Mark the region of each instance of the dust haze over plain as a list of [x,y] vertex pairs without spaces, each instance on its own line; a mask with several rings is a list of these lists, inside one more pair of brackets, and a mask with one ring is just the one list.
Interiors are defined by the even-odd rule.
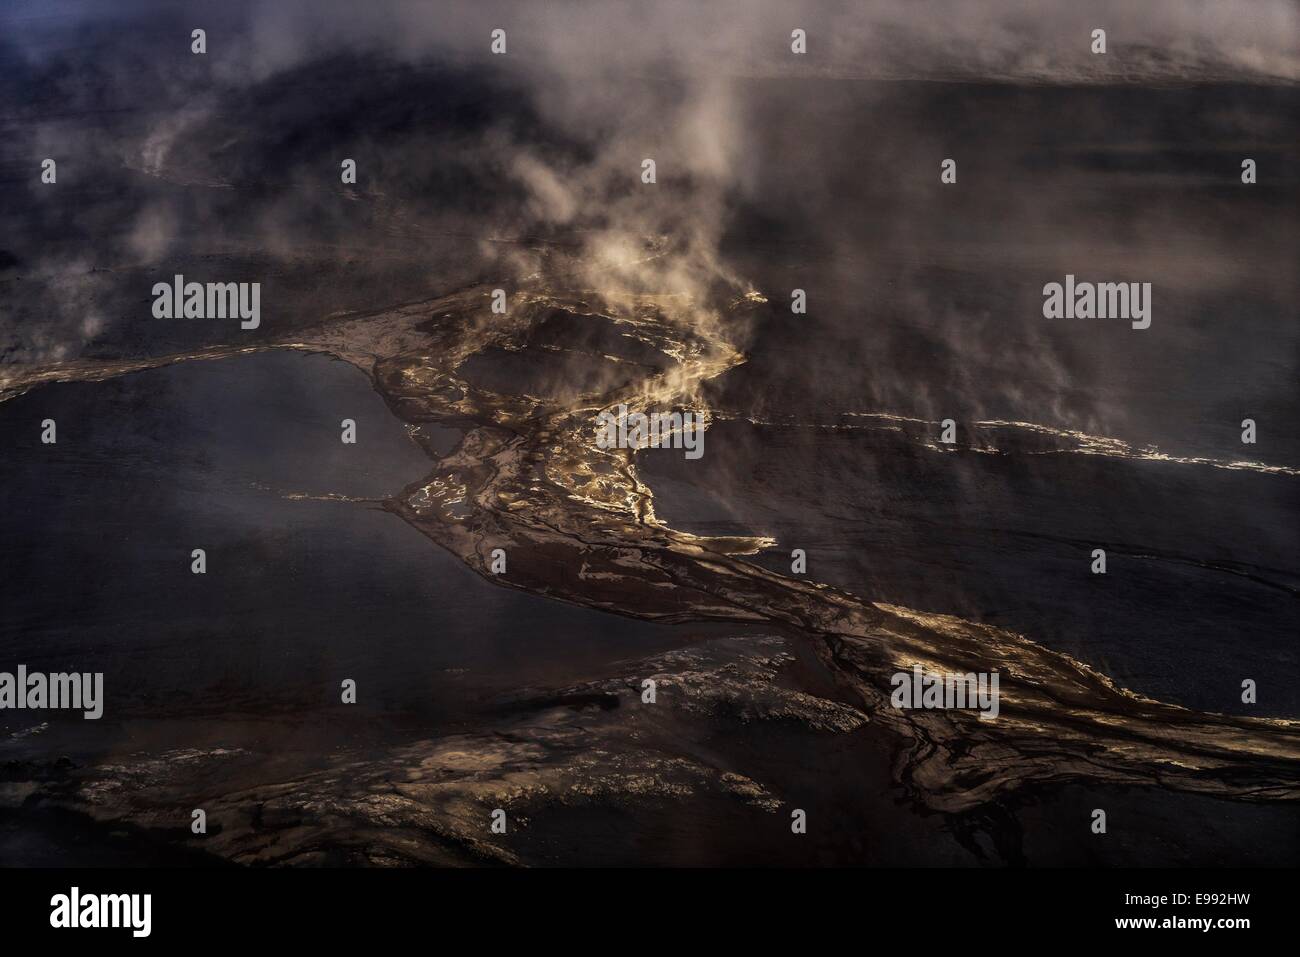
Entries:
[[[85,355],[164,351],[223,335],[221,329],[164,327],[149,316],[147,292],[153,278],[183,271],[265,282],[273,330],[310,322],[329,312],[441,292],[472,279],[503,281],[535,272],[551,243],[610,285],[692,292],[756,288],[779,302],[796,286],[810,289],[811,350],[798,381],[773,384],[786,407],[811,391],[820,405],[934,417],[1007,417],[1148,441],[1170,433],[1147,423],[1116,387],[1169,348],[1189,351],[1176,365],[1194,378],[1209,324],[1251,329],[1295,297],[1294,161],[1276,145],[1297,76],[1296,7],[1292,3],[1043,5],[785,4],[235,4],[218,12],[175,4],[21,4],[8,10],[3,45],[6,122],[3,270],[5,361],[50,362]],[[1043,325],[1039,289],[1068,272],[1155,283],[1157,325],[1143,338],[1109,327],[1082,330]],[[1295,356],[1295,336],[1235,341],[1226,361],[1264,368],[1259,402],[1293,409],[1277,378]],[[1220,189],[1249,151],[1263,170],[1248,206]],[[60,194],[77,202],[52,204],[35,171],[44,155],[60,157]],[[937,188],[939,160],[958,158],[961,185],[946,193]],[[1203,133],[1234,149],[1198,157],[1187,147]],[[358,159],[358,187],[340,189],[340,158]],[[644,189],[637,179],[643,157],[655,158],[661,182]],[[507,29],[508,56],[487,54],[493,28]],[[789,29],[808,31],[809,55],[791,55]],[[208,55],[188,52],[192,27],[208,30]],[[1089,32],[1107,29],[1108,54],[1089,52]],[[646,242],[663,242],[673,254],[646,264]],[[1154,146],[1171,161],[1160,166],[1130,157]],[[1162,202],[1191,190],[1201,202]]]

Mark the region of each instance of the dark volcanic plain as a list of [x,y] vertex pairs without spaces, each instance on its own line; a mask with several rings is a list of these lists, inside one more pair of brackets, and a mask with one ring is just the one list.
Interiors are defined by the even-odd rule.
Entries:
[[[267,68],[210,55],[156,54],[186,18],[162,16],[129,32],[94,18],[31,20],[0,44],[0,667],[105,672],[105,718],[0,711],[0,857],[6,864],[563,865],[1289,865],[1300,851],[1300,655],[1297,223],[1296,86],[1273,78],[1160,66],[1135,77],[769,75],[739,68],[721,85],[637,61],[614,86],[547,79],[546,65],[329,46]],[[595,414],[616,403],[707,411],[704,458],[596,448]],[[1069,274],[1154,283],[1152,328],[1043,320],[1041,286]],[[914,664],[1002,673],[1002,716],[890,709],[889,676]],[[177,273],[201,281],[261,281],[263,324],[152,318],[149,289]],[[60,156],[57,187],[38,183],[39,157]],[[939,160],[959,157],[959,186],[938,184]],[[659,160],[655,187],[636,181],[643,155]],[[935,442],[942,418],[960,423],[955,447]],[[341,158],[358,159],[358,185],[339,183]],[[1240,184],[1241,157],[1259,161],[1259,183]],[[1094,547],[1108,550],[1108,575],[1088,574]],[[1260,422],[1259,444],[1240,444],[1242,418]],[[358,422],[358,446],[338,442],[341,419]],[[342,679],[358,681],[358,704],[337,703]],[[809,291],[808,315],[789,313],[793,288]],[[489,309],[495,287],[510,290],[508,316]],[[194,547],[208,550],[208,574],[189,574]],[[790,574],[792,548],[808,551],[808,574]],[[1099,806],[1112,822],[1105,838],[1087,828]],[[58,420],[58,445],[40,444],[44,418]],[[793,808],[808,811],[808,834],[790,834]],[[202,807],[210,833],[190,833],[190,810]],[[489,832],[492,809],[508,811],[508,833]],[[1259,682],[1258,704],[1241,703],[1242,679]],[[506,574],[488,571],[496,547],[509,555]]]

